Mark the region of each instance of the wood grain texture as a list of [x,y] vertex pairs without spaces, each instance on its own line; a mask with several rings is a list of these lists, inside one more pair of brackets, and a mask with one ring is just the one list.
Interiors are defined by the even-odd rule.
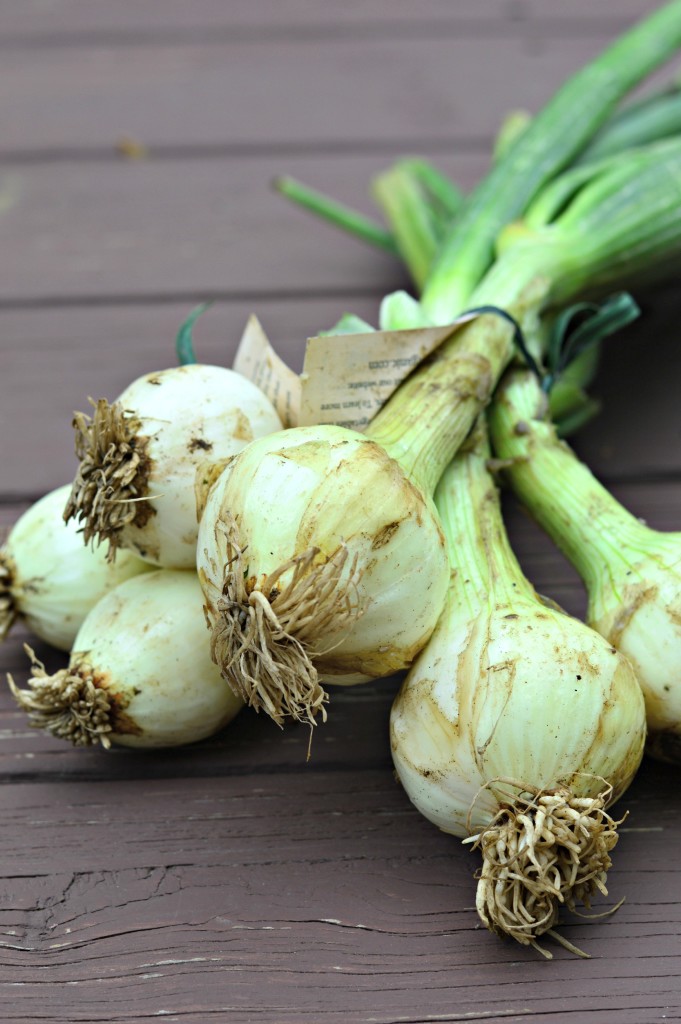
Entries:
[[[0,301],[9,304],[60,304],[85,300],[171,298],[220,295],[236,298],[278,296],[351,295],[359,291],[379,296],[404,279],[396,261],[317,221],[274,192],[271,183],[278,174],[289,173],[369,213],[375,210],[368,194],[371,178],[391,163],[391,157],[342,157],[307,160],[291,156],[238,160],[175,160],[168,162],[89,163],[24,165],[9,170],[3,179],[9,197],[0,220],[10,258],[6,263]],[[486,158],[466,156],[437,161],[468,188],[485,169]]]
[[194,0],[190,6],[181,0],[164,0],[162,7],[154,0],[119,0],[115,5],[98,0],[25,0],[4,10],[0,36],[15,45],[39,41],[44,45],[80,44],[85,34],[95,33],[114,42],[132,43],[141,36],[155,38],[170,30],[184,35],[201,33],[209,39],[217,29],[230,33],[248,29],[262,35],[302,33],[306,30],[324,28],[338,35],[344,27],[365,30],[368,23],[386,34],[398,24],[409,28],[450,25],[459,28],[469,25],[479,32],[488,27],[500,33],[511,31],[520,23],[530,22],[533,28],[547,24],[546,29],[556,35],[556,23],[582,24],[587,31],[606,31],[608,27],[639,18],[656,7],[654,0],[609,0],[607,8],[582,0],[572,0],[568,8],[561,0],[457,0],[456,5],[446,0],[422,0],[417,4],[404,0],[394,0],[388,5],[382,0],[348,0],[342,5],[317,3],[313,0],[232,0]]
[[559,949],[551,966],[516,945],[504,944],[477,926],[473,905],[475,859],[455,840],[433,829],[411,808],[387,768],[260,776],[255,780],[227,779],[120,782],[39,782],[2,788],[4,874],[14,898],[0,911],[1,960],[13,983],[2,986],[7,1020],[44,1019],[46,994],[51,998],[49,1021],[148,1021],[161,1015],[184,1020],[278,1021],[383,1022],[474,1019],[563,1020],[654,1021],[676,1004],[674,966],[680,950],[672,909],[681,897],[681,873],[667,853],[679,840],[679,814],[668,809],[677,785],[673,770],[647,763],[624,801],[631,813],[616,852],[609,899],[598,902],[601,910],[626,893],[628,900],[613,917],[593,923],[571,918],[564,934],[592,954],[590,962],[577,961]]
[[494,134],[510,106],[536,110],[567,77],[597,53],[612,34],[561,38],[536,36],[530,30],[497,38],[459,37],[456,31],[409,38],[331,38],[318,44],[301,39],[253,41],[156,46],[40,48],[29,61],[23,48],[6,48],[0,68],[1,153],[100,152],[113,154],[120,138],[131,137],[152,150],[212,147],[225,152],[334,149],[350,143],[367,151],[451,145],[452,138],[480,151]]

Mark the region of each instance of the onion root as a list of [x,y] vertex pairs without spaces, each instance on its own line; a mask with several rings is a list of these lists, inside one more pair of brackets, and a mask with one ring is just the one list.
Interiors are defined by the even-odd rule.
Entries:
[[76,746],[91,746],[99,743],[107,750],[111,745],[109,734],[112,730],[111,718],[112,704],[105,690],[95,684],[92,674],[83,662],[76,669],[73,664],[50,676],[29,645],[23,647],[31,660],[32,674],[28,681],[28,689],[20,690],[11,675],[7,676],[9,687],[18,705],[28,713],[30,724],[45,731],[58,738],[72,742]]
[[94,411],[92,418],[82,413],[75,413],[73,424],[76,433],[75,448],[79,466],[64,513],[65,522],[75,517],[82,524],[85,544],[96,538],[99,542],[108,541],[108,561],[114,560],[116,550],[120,545],[120,534],[124,527],[132,523],[139,527],[144,526],[154,511],[146,499],[149,462],[146,452],[146,438],[139,436],[140,421],[118,403],[109,404],[105,399],[93,403]]
[[362,612],[357,596],[358,569],[356,555],[350,562],[345,582],[340,581],[350,557],[346,544],[341,544],[331,556],[320,559],[320,548],[313,547],[287,561],[267,576],[250,576],[245,551],[240,544],[236,520],[228,515],[216,525],[226,534],[226,561],[221,594],[211,604],[215,610],[213,622],[206,607],[207,624],[212,628],[211,651],[213,659],[236,694],[257,711],[265,710],[280,727],[287,717],[313,726],[318,713],[325,722],[328,696],[321,684],[313,659],[326,652],[311,649],[310,640],[329,633],[337,634],[357,619]]
[[12,592],[12,582],[14,575],[13,562],[5,552],[0,551],[0,643],[5,639],[17,615],[16,604]]
[[613,790],[609,785],[595,797],[575,797],[566,787],[543,791],[518,785],[518,797],[500,808],[489,826],[464,841],[482,852],[483,865],[478,874],[476,905],[480,917],[488,929],[501,936],[511,937],[522,944],[532,946],[550,960],[551,954],[536,942],[538,936],[547,932],[577,955],[588,956],[554,932],[562,906],[573,912],[578,902],[590,908],[590,899],[597,892],[607,896],[606,877],[611,864],[610,852],[618,841],[617,828],[621,821],[616,821],[604,810]]

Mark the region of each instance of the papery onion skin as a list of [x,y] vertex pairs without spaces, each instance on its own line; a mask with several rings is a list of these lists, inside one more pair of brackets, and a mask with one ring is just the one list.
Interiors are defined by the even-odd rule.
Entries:
[[[166,747],[193,743],[219,731],[244,705],[231,691],[210,658],[200,589],[195,571],[157,570],[126,581],[106,595],[89,614],[76,637],[68,668],[42,681],[39,663],[34,662],[33,678],[38,681],[22,691],[10,683],[19,704],[29,711],[32,724],[78,745],[109,744],[145,748]],[[103,709],[91,728],[83,707],[50,706],[49,686],[76,684],[81,681],[91,703],[96,699]],[[45,707],[40,711],[30,705],[42,702]]]
[[[269,399],[250,380],[227,368],[201,364],[189,364],[144,375],[128,385],[112,407],[98,405],[94,413],[106,421],[107,410],[119,409],[131,426],[131,438],[111,443],[120,448],[122,472],[132,449],[139,462],[135,477],[121,494],[107,495],[98,488],[101,462],[99,455],[88,462],[85,453],[90,450],[88,417],[77,416],[77,449],[82,459],[65,515],[85,522],[86,534],[90,528],[111,544],[113,549],[126,548],[157,566],[169,568],[194,568],[197,530],[194,481],[198,468],[207,463],[218,463],[234,455],[255,438],[281,429],[281,422]],[[91,528],[93,492],[99,507],[112,517],[110,530],[100,522]],[[118,523],[122,508],[130,509],[130,521]]]
[[86,616],[105,593],[130,577],[149,571],[150,566],[131,552],[123,552],[114,564],[107,561],[105,549],[97,546],[86,547],[75,523],[64,524],[62,511],[71,489],[71,485],[65,485],[48,493],[26,510],[13,526],[0,552],[0,561],[7,572],[6,591],[11,617],[20,617],[33,635],[62,650],[69,651]]
[[[432,632],[444,599],[449,573],[443,535],[432,501],[419,491],[390,456],[373,441],[344,427],[300,427],[256,441],[229,464],[210,492],[200,524],[197,558],[209,621],[214,625],[219,616],[216,605],[222,592],[225,557],[224,534],[220,526],[228,513],[237,522],[247,577],[259,580],[293,557],[318,548],[318,561],[332,556],[343,545],[347,546],[348,558],[339,589],[349,586],[357,615],[329,627],[310,643],[321,678],[329,682],[351,684],[386,675],[408,666]],[[356,573],[351,576],[351,565],[356,557]],[[271,605],[276,612],[276,596]]]

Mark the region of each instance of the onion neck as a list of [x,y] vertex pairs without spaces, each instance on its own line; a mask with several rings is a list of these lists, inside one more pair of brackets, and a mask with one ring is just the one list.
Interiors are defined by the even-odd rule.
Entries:
[[547,414],[547,401],[538,381],[530,371],[520,370],[509,373],[498,389],[489,417],[494,450],[500,458],[513,460],[505,472],[516,494],[580,573],[592,599],[605,575],[612,575],[618,564],[627,567],[636,553],[644,554],[651,531],[622,506],[558,436]]
[[425,494],[432,495],[445,468],[464,440],[481,408],[489,401],[495,382],[510,358],[512,330],[507,322],[496,316],[486,315],[459,331],[418,368],[400,387],[373,420],[366,432],[368,436],[382,445],[400,464],[409,477]]
[[449,591],[456,607],[464,603],[470,612],[477,613],[483,603],[492,601],[496,604],[512,604],[521,595],[534,598],[534,590],[525,577],[509,543],[502,516],[498,488],[488,466],[490,451],[485,422],[484,416],[478,421],[463,450],[454,458],[445,471],[436,491],[435,499],[447,541],[450,564],[455,570]]
[[[481,410],[487,405],[498,380],[514,353],[514,328],[507,318],[494,313],[486,313],[459,328],[404,381],[372,421],[365,434],[379,443],[397,460],[413,482],[429,495],[433,493],[444,470],[464,441]],[[534,318],[543,305],[553,276],[559,272],[565,259],[563,243],[543,238],[541,244],[533,243],[499,259],[470,296],[469,306],[494,305],[508,313],[519,323]]]

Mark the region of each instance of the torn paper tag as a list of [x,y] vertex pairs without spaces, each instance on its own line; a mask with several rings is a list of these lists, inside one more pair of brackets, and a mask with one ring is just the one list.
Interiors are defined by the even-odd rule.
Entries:
[[256,316],[252,314],[249,318],[238,347],[233,365],[234,370],[246,377],[259,387],[271,401],[280,417],[284,427],[297,426],[301,394],[301,379],[281,358],[274,350]]
[[378,331],[366,334],[321,336],[308,339],[301,382],[299,425],[330,423],[363,431],[390,396],[420,361],[432,352],[460,326],[478,315],[472,312],[444,327],[411,329],[400,331]]

